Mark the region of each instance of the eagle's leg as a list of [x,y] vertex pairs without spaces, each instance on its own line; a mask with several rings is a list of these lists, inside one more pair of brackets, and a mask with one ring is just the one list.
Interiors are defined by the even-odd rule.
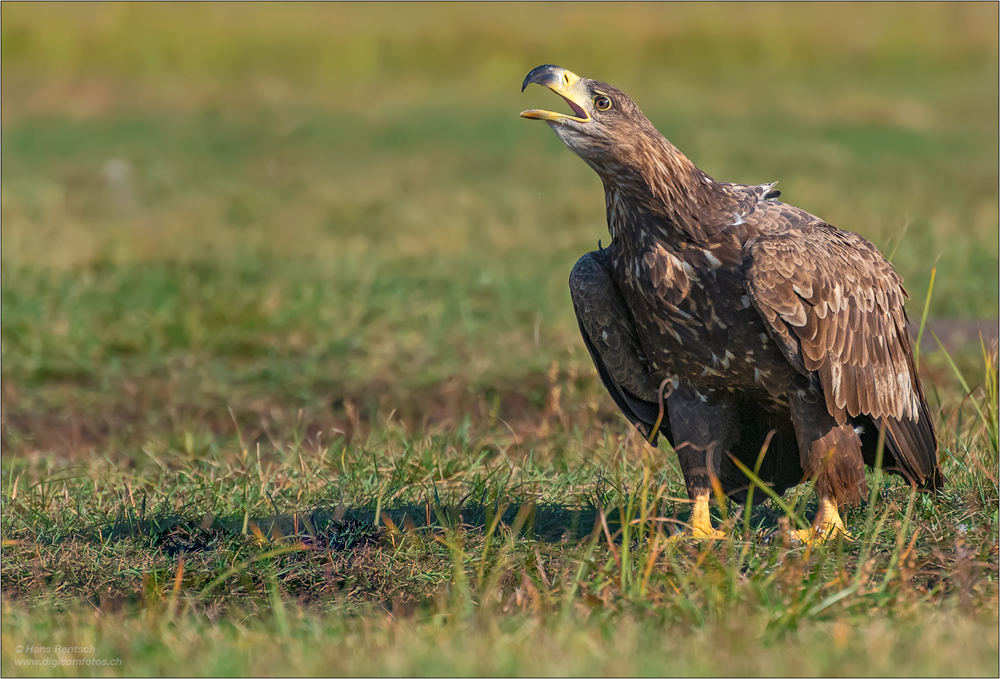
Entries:
[[710,499],[710,493],[706,491],[701,491],[694,497],[694,505],[690,521],[691,531],[691,537],[699,539],[724,539],[726,534],[712,526],[709,509]]
[[703,539],[720,539],[726,537],[725,533],[714,528],[710,520],[709,505],[713,494],[712,479],[718,480],[721,460],[738,440],[738,423],[728,396],[715,392],[706,397],[689,387],[680,387],[668,400],[668,412],[676,450],[688,493],[694,504],[690,521],[692,537]]
[[810,529],[795,531],[795,537],[808,544],[824,541],[838,532],[850,537],[839,515],[838,507],[842,505],[855,505],[866,491],[866,484],[860,438],[849,423],[840,424],[829,414],[822,396],[813,400],[798,392],[789,396],[789,406],[800,450],[801,465],[807,477],[815,480],[815,486],[819,499],[819,510]]

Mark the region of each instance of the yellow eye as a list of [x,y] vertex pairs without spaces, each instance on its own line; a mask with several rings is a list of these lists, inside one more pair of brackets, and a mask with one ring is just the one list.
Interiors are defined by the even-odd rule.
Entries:
[[594,105],[597,110],[605,111],[611,108],[611,102],[609,98],[605,96],[596,96],[593,101]]

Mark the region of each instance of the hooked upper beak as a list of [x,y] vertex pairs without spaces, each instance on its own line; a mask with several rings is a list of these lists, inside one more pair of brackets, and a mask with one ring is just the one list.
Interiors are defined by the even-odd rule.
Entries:
[[588,123],[591,119],[586,107],[589,103],[589,95],[580,77],[570,71],[554,65],[543,65],[532,70],[526,77],[522,85],[522,93],[529,84],[534,83],[541,85],[550,89],[561,96],[572,108],[575,115],[569,115],[550,111],[535,109],[527,110],[520,113],[520,117],[550,121],[560,121],[569,120],[581,123]]

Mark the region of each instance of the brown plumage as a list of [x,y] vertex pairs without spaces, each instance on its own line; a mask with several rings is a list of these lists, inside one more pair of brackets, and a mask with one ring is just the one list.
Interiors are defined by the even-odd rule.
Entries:
[[[521,116],[546,120],[563,142],[597,172],[604,184],[610,245],[582,256],[570,276],[570,287],[582,335],[605,386],[629,421],[654,440],[659,386],[665,379],[670,387],[660,431],[675,445],[691,498],[705,498],[713,474],[729,494],[742,499],[750,482],[732,461],[734,457],[752,468],[769,433],[773,432],[759,475],[778,492],[814,477],[819,495],[833,506],[856,503],[865,491],[864,464],[873,465],[880,428],[885,427],[884,467],[922,488],[942,487],[933,426],[914,365],[903,304],[906,295],[898,275],[872,244],[852,232],[842,231],[793,206],[778,202],[774,184],[748,186],[714,181],[668,142],[625,94],[605,83],[584,79],[554,65],[533,69],[523,84],[539,83],[561,95],[575,112],[570,115],[532,109]],[[823,531],[840,522],[837,516],[817,517]]]

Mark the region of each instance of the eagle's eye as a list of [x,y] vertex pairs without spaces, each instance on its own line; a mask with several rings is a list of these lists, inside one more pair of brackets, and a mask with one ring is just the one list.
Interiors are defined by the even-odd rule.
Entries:
[[611,108],[611,101],[608,97],[604,96],[598,96],[594,98],[593,102],[596,109],[601,111],[605,111]]

